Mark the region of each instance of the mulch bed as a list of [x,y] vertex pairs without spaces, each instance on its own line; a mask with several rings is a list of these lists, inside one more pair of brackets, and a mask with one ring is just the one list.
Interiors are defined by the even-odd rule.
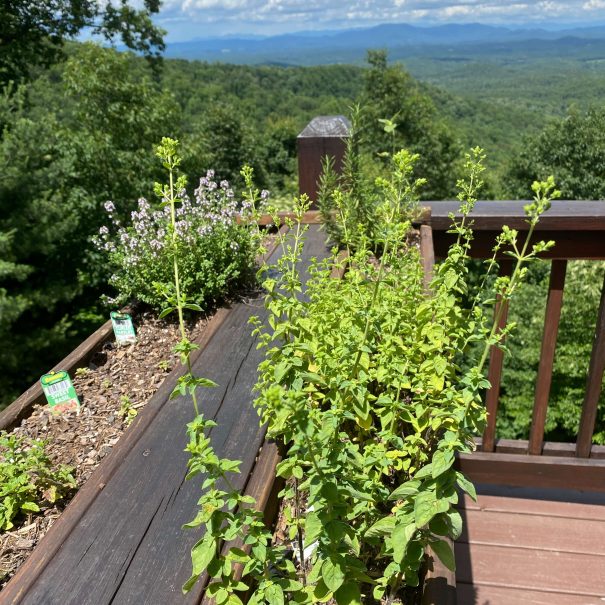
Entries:
[[[54,465],[64,464],[72,467],[78,488],[83,485],[103,459],[107,456],[129,425],[129,420],[124,411],[124,398],[128,398],[128,408],[138,411],[147,404],[168,374],[180,361],[171,349],[180,339],[178,324],[174,321],[158,320],[153,312],[146,311],[133,316],[137,337],[136,345],[117,346],[115,342],[107,342],[93,357],[87,367],[75,372],[71,377],[81,403],[80,414],[68,413],[59,417],[51,416],[46,405],[36,405],[29,417],[23,420],[20,425],[9,432],[20,436],[48,440],[46,451]],[[15,526],[10,530],[0,534],[0,591],[9,581],[60,515],[68,503],[66,499],[53,505],[40,504],[41,512],[12,520]],[[194,314],[186,325],[190,341],[198,340],[211,317]],[[276,234],[271,230],[266,233],[263,243],[266,249],[271,249],[275,242]],[[247,291],[235,300],[243,300],[253,291]]]
[[[127,408],[139,410],[146,405],[168,374],[179,362],[171,348],[181,339],[177,323],[157,319],[152,312],[143,312],[133,318],[137,334],[137,344],[118,347],[115,342],[108,342],[96,353],[87,367],[77,371],[71,376],[81,403],[81,414],[71,413],[56,417],[51,415],[45,405],[36,405],[30,416],[10,432],[20,436],[48,440],[46,450],[54,465],[64,464],[75,468],[73,473],[79,487],[87,480],[98,465],[110,452],[128,426],[129,421],[123,409],[124,398],[128,398]],[[68,502],[63,502],[53,505],[41,506],[41,512],[17,519],[12,529],[0,534],[0,589],[7,583],[62,512]],[[199,316],[192,319],[188,327],[190,340],[196,340],[200,335],[210,318]]]

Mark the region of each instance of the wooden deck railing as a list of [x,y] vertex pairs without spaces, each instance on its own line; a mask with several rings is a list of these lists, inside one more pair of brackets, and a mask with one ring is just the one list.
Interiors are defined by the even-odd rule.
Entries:
[[[500,349],[494,348],[491,353],[488,378],[492,386],[486,396],[488,420],[484,435],[477,441],[482,455],[474,454],[474,462],[468,457],[461,457],[461,463],[476,479],[488,482],[507,482],[515,484],[560,487],[578,486],[582,488],[605,491],[605,447],[592,445],[605,365],[605,282],[603,285],[586,385],[578,434],[575,443],[544,442],[545,427],[552,377],[559,323],[563,301],[567,264],[569,260],[605,260],[605,201],[556,201],[540,222],[534,236],[535,242],[541,239],[554,240],[557,244],[544,256],[550,260],[551,268],[532,418],[528,440],[497,439],[496,428],[504,356]],[[477,259],[490,258],[494,242],[503,225],[518,229],[521,238],[526,237],[528,228],[523,210],[524,202],[518,201],[478,202],[472,215],[475,236],[470,254]],[[436,260],[445,255],[453,237],[447,233],[451,225],[450,212],[456,212],[457,202],[430,202],[432,238]],[[512,262],[503,256],[500,263],[500,274],[510,274]],[[501,327],[507,323],[506,308],[501,317]]]
[[[556,246],[544,255],[552,263],[531,425],[528,440],[497,439],[496,424],[504,357],[501,350],[494,348],[491,353],[488,377],[492,386],[486,397],[486,406],[489,413],[487,427],[482,437],[478,438],[478,451],[471,455],[460,457],[459,464],[474,480],[479,482],[546,487],[574,487],[582,489],[605,491],[605,446],[592,445],[605,362],[605,283],[603,288],[584,397],[579,431],[575,443],[545,442],[545,427],[568,260],[605,260],[605,201],[556,201],[537,227],[534,240],[555,240]],[[333,123],[325,117],[311,123],[299,139],[299,190],[315,199],[323,154],[333,154],[338,165],[341,160],[347,134],[346,123],[334,118],[340,127],[326,130],[322,125]],[[477,203],[472,216],[474,223],[473,257],[480,259],[491,257],[495,239],[504,225],[517,229],[523,235],[528,229],[523,208],[527,201],[487,201]],[[421,228],[421,243],[426,277],[434,260],[444,256],[454,237],[447,233],[451,226],[450,213],[456,213],[460,203],[452,201],[423,203],[431,208],[431,216]],[[501,275],[511,271],[513,266],[507,256],[500,259]],[[507,322],[506,308],[501,318],[502,327]]]

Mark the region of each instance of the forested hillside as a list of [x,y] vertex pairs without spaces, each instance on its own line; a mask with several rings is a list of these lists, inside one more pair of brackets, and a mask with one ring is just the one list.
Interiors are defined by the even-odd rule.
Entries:
[[[183,167],[192,184],[210,168],[237,187],[241,186],[240,168],[246,163],[254,167],[256,183],[282,202],[296,192],[296,136],[313,116],[348,113],[359,102],[364,157],[380,171],[379,152],[392,147],[407,147],[420,153],[419,176],[427,175],[434,188],[424,191],[425,198],[445,198],[453,195],[462,152],[473,144],[485,147],[492,170],[484,197],[524,196],[521,181],[537,166],[540,172],[554,170],[551,158],[544,158],[548,142],[535,149],[529,144],[547,124],[565,114],[567,101],[583,106],[593,101],[594,80],[572,89],[566,80],[560,87],[570,93],[555,104],[556,90],[540,95],[541,77],[525,73],[506,95],[505,84],[497,90],[490,70],[473,72],[473,86],[459,84],[455,94],[440,86],[440,76],[432,74],[428,82],[418,82],[399,64],[388,63],[385,53],[374,52],[365,66],[332,65],[301,67],[271,65],[249,66],[166,59],[160,67],[136,56],[76,42],[68,47],[65,60],[50,66],[30,64],[28,74],[15,84],[6,79],[0,100],[0,252],[0,335],[5,345],[0,352],[0,403],[10,401],[105,319],[109,309],[100,303],[100,294],[113,294],[105,286],[110,269],[90,241],[107,220],[104,204],[112,200],[118,217],[126,220],[141,195],[152,197],[151,185],[157,176],[152,147],[164,136],[174,136],[182,141]],[[457,67],[443,81],[451,89],[456,88]],[[395,129],[390,135],[380,120],[391,120]],[[583,132],[590,136],[591,122]]]

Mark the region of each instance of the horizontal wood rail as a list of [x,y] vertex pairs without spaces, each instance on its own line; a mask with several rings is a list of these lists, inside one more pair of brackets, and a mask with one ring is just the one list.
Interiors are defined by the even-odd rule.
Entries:
[[[553,202],[550,210],[542,216],[534,235],[534,241],[545,240],[553,240],[557,244],[544,255],[545,258],[567,260],[575,259],[600,260],[605,259],[605,201],[557,201]],[[503,225],[519,230],[521,239],[529,228],[523,208],[529,201],[478,201],[470,216],[474,232],[471,255],[476,258],[490,258],[495,239]],[[435,255],[439,258],[445,256],[450,245],[454,240],[454,235],[446,233],[451,227],[450,213],[457,214],[459,203],[448,201],[432,201],[422,203],[431,209],[430,224],[433,230],[435,242]]]
[[[549,211],[542,217],[534,235],[534,242],[544,239],[556,241],[554,248],[543,256],[551,260],[551,270],[529,440],[501,440],[496,437],[496,424],[504,354],[496,347],[491,351],[488,377],[492,387],[486,394],[488,421],[482,438],[477,439],[479,453],[459,457],[458,466],[476,482],[605,491],[605,447],[592,445],[605,365],[605,282],[602,287],[590,362],[587,372],[586,390],[583,402],[580,426],[575,444],[544,442],[545,427],[559,324],[564,296],[565,280],[568,260],[605,260],[605,201],[555,201]],[[477,202],[471,217],[474,231],[471,255],[479,259],[491,257],[495,239],[504,225],[517,229],[521,243],[529,228],[523,208],[528,202],[519,201]],[[433,255],[437,260],[445,256],[454,236],[448,232],[451,228],[451,213],[457,214],[458,202],[426,202],[431,211],[428,219],[434,244]],[[500,259],[500,275],[510,274],[513,265],[506,256]],[[434,262],[423,249],[424,264]],[[506,309],[501,318],[500,328],[506,326]]]

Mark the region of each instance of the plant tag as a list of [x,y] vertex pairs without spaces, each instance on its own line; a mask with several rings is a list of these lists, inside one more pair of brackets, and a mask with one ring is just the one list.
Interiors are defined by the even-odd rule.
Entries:
[[50,409],[53,414],[60,414],[64,412],[74,410],[79,413],[80,409],[80,403],[74,387],[69,375],[66,371],[60,371],[58,372],[51,372],[42,376],[40,381]]
[[116,340],[118,344],[132,344],[136,343],[136,335],[131,316],[127,313],[111,312],[110,316]]

